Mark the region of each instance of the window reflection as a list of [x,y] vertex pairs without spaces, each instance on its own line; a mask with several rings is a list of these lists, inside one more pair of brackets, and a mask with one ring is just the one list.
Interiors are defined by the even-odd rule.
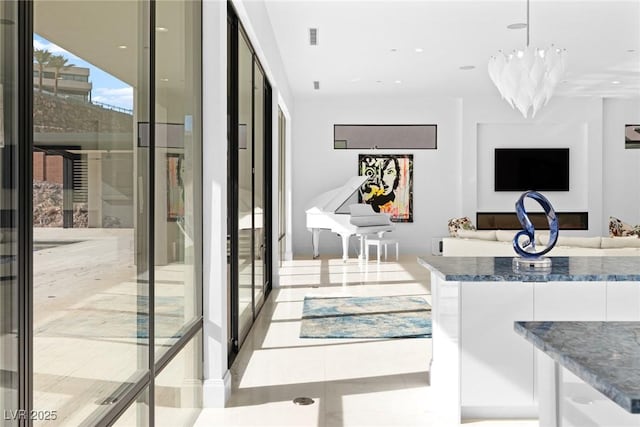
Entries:
[[[144,202],[148,178],[145,165],[149,149],[138,145],[138,122],[148,121],[145,101],[148,97],[146,55],[137,43],[148,19],[145,3],[99,1],[91,2],[35,1],[34,5],[33,180],[33,234],[34,238],[33,287],[34,368],[33,377],[33,407],[42,410],[56,410],[58,424],[78,425],[86,418],[105,411],[139,372],[148,370],[149,313],[146,232],[148,202]],[[101,23],[87,27],[82,22],[93,21],[99,15]],[[126,44],[128,49],[119,49],[118,44]],[[35,425],[49,425],[46,420]]]

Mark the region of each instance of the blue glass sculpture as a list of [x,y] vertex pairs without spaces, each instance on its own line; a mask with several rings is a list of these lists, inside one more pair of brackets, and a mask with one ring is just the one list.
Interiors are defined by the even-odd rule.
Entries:
[[[514,258],[514,266],[530,268],[547,268],[551,266],[551,259],[541,257],[550,251],[556,244],[559,230],[557,217],[553,208],[548,199],[541,194],[535,191],[527,191],[521,195],[515,205],[517,217],[523,229],[516,234],[513,240],[513,245],[515,252],[522,258]],[[550,234],[548,243],[545,249],[537,252],[535,246],[535,228],[528,216],[524,206],[524,201],[527,197],[537,201],[544,210],[549,226]],[[524,235],[525,239],[520,240]]]

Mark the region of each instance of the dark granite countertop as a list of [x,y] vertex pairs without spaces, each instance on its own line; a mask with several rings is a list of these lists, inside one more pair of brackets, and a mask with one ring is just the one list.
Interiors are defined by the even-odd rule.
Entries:
[[623,257],[550,257],[552,261],[552,267],[550,272],[525,273],[514,271],[512,264],[513,257],[459,257],[437,256],[419,256],[417,262],[430,270],[439,274],[447,281],[514,281],[537,282],[560,281],[640,281],[640,257],[633,256]]
[[569,370],[630,413],[640,414],[640,322],[516,322],[513,329],[561,365]]

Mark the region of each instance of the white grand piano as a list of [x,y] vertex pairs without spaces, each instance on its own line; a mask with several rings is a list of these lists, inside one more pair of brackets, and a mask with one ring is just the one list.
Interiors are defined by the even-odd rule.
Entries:
[[[384,213],[375,213],[370,205],[363,204],[357,206],[352,216],[350,206],[357,203],[357,197],[353,197],[366,180],[367,176],[357,176],[349,179],[347,183],[341,187],[325,192],[314,199],[306,211],[306,226],[312,233],[312,245],[314,258],[319,257],[319,235],[321,229],[327,229],[340,235],[342,239],[343,257],[344,262],[348,259],[349,236],[356,235],[375,234],[393,230],[395,226],[391,223],[389,215]],[[363,239],[360,243],[361,248],[360,255],[362,255]]]

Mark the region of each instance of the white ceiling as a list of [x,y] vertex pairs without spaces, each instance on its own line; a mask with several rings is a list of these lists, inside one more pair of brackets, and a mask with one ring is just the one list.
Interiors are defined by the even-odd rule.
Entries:
[[[266,6],[294,96],[319,96],[337,94],[408,94],[430,96],[461,96],[493,94],[497,92],[487,74],[487,59],[499,50],[508,52],[526,45],[526,30],[508,30],[507,24],[526,22],[526,0],[476,1],[441,0],[387,1],[266,0]],[[564,82],[557,87],[556,95],[579,96],[640,96],[640,0],[624,1],[530,0],[530,32],[532,45],[543,48],[551,44],[567,50],[567,71]],[[309,46],[308,31],[310,27],[319,28],[319,46]],[[458,68],[465,65],[476,65],[474,70],[463,71]],[[320,91],[313,90],[313,80],[320,80]],[[423,48],[423,53],[416,53],[415,48]]]

